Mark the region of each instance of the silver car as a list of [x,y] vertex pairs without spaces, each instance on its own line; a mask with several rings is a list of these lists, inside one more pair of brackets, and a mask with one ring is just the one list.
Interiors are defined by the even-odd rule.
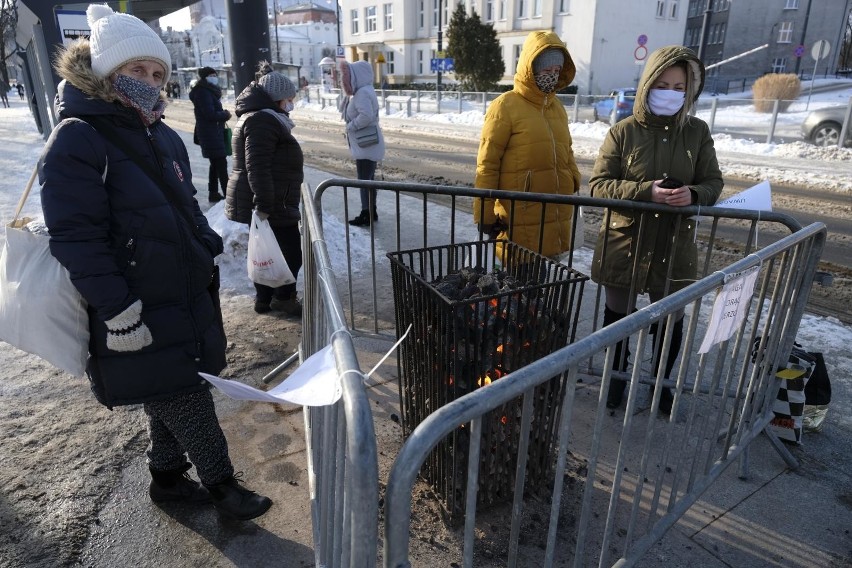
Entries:
[[[801,125],[802,134],[805,140],[818,146],[837,146],[844,121],[846,117],[847,108],[846,105],[827,107],[810,112]],[[845,147],[852,145],[852,127],[848,127],[846,135]]]

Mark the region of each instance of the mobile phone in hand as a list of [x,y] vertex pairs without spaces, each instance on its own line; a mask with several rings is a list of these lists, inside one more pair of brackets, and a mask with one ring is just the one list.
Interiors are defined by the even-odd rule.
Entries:
[[662,188],[673,189],[681,187],[685,184],[678,179],[671,177],[666,176],[658,185]]

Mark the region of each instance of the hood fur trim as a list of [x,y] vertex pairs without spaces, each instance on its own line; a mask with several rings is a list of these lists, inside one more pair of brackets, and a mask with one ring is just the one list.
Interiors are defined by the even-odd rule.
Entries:
[[[92,69],[90,47],[88,40],[80,38],[67,47],[59,51],[54,61],[54,68],[59,76],[88,96],[108,102],[121,102],[113,87],[110,77],[101,78],[97,77]],[[160,99],[166,102],[166,98],[161,89]]]

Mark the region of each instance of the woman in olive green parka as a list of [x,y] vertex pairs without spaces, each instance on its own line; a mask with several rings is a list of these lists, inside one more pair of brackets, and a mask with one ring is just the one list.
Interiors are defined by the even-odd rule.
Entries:
[[[554,32],[538,31],[528,34],[518,61],[513,90],[503,94],[489,105],[481,135],[475,181],[476,188],[563,195],[572,195],[580,189],[580,175],[574,159],[566,110],[554,93],[570,85],[575,75],[575,65],[565,45]],[[569,249],[572,224],[573,207],[566,205],[547,205],[542,234],[541,205],[518,201],[513,212],[511,201],[475,199],[474,204],[474,220],[485,232],[502,239],[509,238],[520,245],[548,256],[553,256]],[[499,233],[491,228],[506,227]],[[554,80],[547,81],[547,74]]]
[[[712,206],[721,194],[723,182],[707,123],[689,114],[703,87],[705,68],[693,51],[681,46],[669,46],[658,49],[650,55],[638,87],[632,115],[610,129],[600,149],[589,184],[593,197],[651,202],[677,207],[692,205]],[[604,326],[620,319],[635,305],[635,294],[648,293],[653,302],[694,282],[697,274],[697,250],[694,241],[695,220],[673,213],[646,215],[640,236],[640,212],[612,209],[608,226],[602,225],[595,249],[592,267],[592,279],[605,287],[606,295]],[[682,314],[674,326],[665,376],[669,376],[680,347],[683,323]],[[607,405],[613,409],[621,403],[624,381],[612,380]],[[626,370],[626,352],[619,343],[616,347],[616,370]],[[660,407],[666,414],[671,408],[671,394],[666,388],[661,396]],[[677,179],[679,183],[660,185],[666,177]]]

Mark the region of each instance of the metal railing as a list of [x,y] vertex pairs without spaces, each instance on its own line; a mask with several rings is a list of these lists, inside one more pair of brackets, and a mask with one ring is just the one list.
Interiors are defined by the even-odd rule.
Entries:
[[[784,361],[795,336],[826,232],[821,223],[803,229],[793,218],[777,213],[695,207],[678,209],[683,223],[695,223],[685,215],[701,214],[701,226],[687,225],[698,244],[698,282],[601,329],[601,287],[591,286],[595,301],[584,301],[578,341],[436,411],[409,435],[388,477],[385,503],[383,563],[394,568],[409,565],[409,530],[411,491],[423,459],[434,445],[461,423],[471,430],[471,456],[482,450],[473,446],[482,427],[482,414],[513,398],[524,396],[523,432],[529,432],[528,395],[536,385],[559,374],[566,387],[560,414],[556,477],[547,497],[526,498],[531,488],[524,486],[524,451],[515,465],[514,503],[499,513],[508,518],[494,534],[500,543],[473,539],[476,518],[476,460],[469,460],[466,527],[456,537],[465,566],[471,566],[480,545],[506,548],[508,565],[545,565],[568,558],[576,565],[609,565],[609,550],[617,549],[615,565],[632,565],[672,526],[731,462],[740,456],[742,475],[747,474],[747,447],[772,419],[771,403],[779,386],[771,371]],[[371,566],[376,562],[380,479],[376,465],[376,440],[353,337],[384,338],[389,346],[396,338],[389,263],[383,252],[463,242],[478,237],[469,214],[473,196],[532,202],[543,208],[573,204],[575,213],[582,205],[588,224],[609,220],[609,208],[631,209],[642,218],[675,211],[660,205],[570,196],[553,196],[431,185],[333,179],[321,183],[314,194],[303,189],[305,256],[305,349],[309,354],[331,342],[344,387],[344,400],[329,409],[312,409],[307,419],[313,511],[318,566]],[[713,293],[734,274],[759,267],[759,284],[745,309],[748,315],[733,338],[700,355],[696,353]],[[663,341],[661,359],[666,359],[672,338],[672,324],[657,338],[651,331],[685,308],[685,338],[676,375],[667,379],[645,353],[652,342]],[[362,188],[376,189],[380,220],[367,228],[348,229],[350,191]],[[604,409],[607,387],[612,378],[630,379],[623,422],[620,431]],[[636,346],[631,372],[611,371],[615,345],[623,340]],[[675,390],[672,419],[664,421],[655,418],[663,386]],[[530,515],[548,521],[536,531],[547,539],[520,539]],[[560,261],[583,272],[588,257],[570,250]],[[792,468],[797,463],[776,438],[767,432],[773,445]],[[742,230],[735,251],[731,250],[730,230]],[[569,527],[559,526],[563,513],[577,520]],[[591,414],[595,419],[583,429],[576,419]],[[655,386],[649,403],[645,385]],[[567,473],[577,484],[563,486]],[[336,251],[334,267],[327,250]],[[758,357],[752,362],[753,343]]]

